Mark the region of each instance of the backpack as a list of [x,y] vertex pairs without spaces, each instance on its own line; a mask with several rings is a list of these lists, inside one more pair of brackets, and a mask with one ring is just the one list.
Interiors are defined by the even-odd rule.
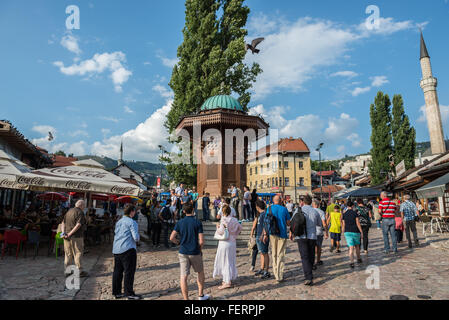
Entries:
[[164,207],[161,214],[162,218],[166,221],[171,219],[172,218],[172,214],[170,208],[166,206],[167,207]]
[[302,211],[301,207],[298,207],[291,220],[290,227],[290,231],[292,232],[293,236],[298,237],[303,235],[306,234],[306,219],[303,212]]
[[280,234],[280,230],[278,225],[277,218],[273,215],[272,211],[271,206],[270,206],[267,213],[264,218],[264,228],[269,235],[274,235],[279,236]]
[[243,200],[243,196],[242,192],[238,187],[237,189],[237,196],[239,201],[242,202]]

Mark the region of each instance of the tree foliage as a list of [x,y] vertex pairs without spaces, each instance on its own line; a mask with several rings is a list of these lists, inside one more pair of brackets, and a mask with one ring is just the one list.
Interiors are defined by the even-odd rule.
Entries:
[[[244,37],[248,34],[245,28],[250,9],[243,5],[244,0],[186,0],[185,25],[183,29],[183,41],[178,50],[177,55],[179,62],[174,66],[171,79],[169,84],[174,92],[174,99],[171,109],[168,114],[165,124],[169,132],[173,132],[182,117],[199,112],[201,106],[207,98],[220,94],[235,94],[246,111],[252,95],[248,91],[252,86],[261,70],[260,66],[256,62],[250,66],[243,63],[246,54]],[[192,180],[196,181],[196,165],[171,163],[169,159],[165,158],[169,175],[178,182],[184,181],[189,184]]]
[[387,94],[384,95],[380,90],[375,98],[374,104],[371,104],[370,109],[370,120],[372,129],[371,140],[372,148],[370,152],[372,159],[369,165],[369,168],[372,179],[371,183],[374,185],[382,183],[386,180],[391,169],[390,165],[389,158],[393,153],[391,127],[391,115],[390,110],[391,102]]
[[214,95],[235,93],[243,107],[247,108],[251,96],[248,91],[252,86],[261,70],[259,65],[255,63],[250,66],[243,63],[246,54],[244,37],[248,34],[245,27],[250,9],[243,5],[244,0],[186,0],[186,22],[183,31],[184,39],[178,50],[179,61],[174,67],[169,85],[174,90],[174,99],[172,107],[167,117],[166,125],[171,133],[181,118],[199,111],[202,104],[206,99]]
[[392,120],[391,126],[392,130],[392,134],[394,145],[394,159],[396,166],[404,159],[406,171],[407,170],[414,167],[414,160],[416,148],[416,131],[410,124],[409,118],[405,113],[403,100],[401,95],[396,95],[393,97]]

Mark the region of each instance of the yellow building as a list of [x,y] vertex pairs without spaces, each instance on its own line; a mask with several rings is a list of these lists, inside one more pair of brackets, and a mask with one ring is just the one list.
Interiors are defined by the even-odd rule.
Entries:
[[283,193],[286,197],[291,199],[297,203],[301,195],[311,194],[311,169],[310,150],[302,139],[285,138],[278,141],[276,149],[276,144],[261,149],[249,155],[247,167],[247,185],[251,190],[256,189],[258,193]]

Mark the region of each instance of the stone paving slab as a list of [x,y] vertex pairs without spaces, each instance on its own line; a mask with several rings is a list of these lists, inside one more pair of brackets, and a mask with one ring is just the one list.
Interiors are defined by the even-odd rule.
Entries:
[[[374,299],[387,300],[392,295],[404,295],[412,299],[419,299],[417,295],[426,295],[436,299],[449,299],[449,254],[447,250],[436,249],[431,243],[444,242],[445,233],[427,243],[424,236],[420,234],[422,245],[410,250],[405,243],[399,244],[399,253],[387,255],[383,254],[383,242],[380,230],[373,228],[370,232],[370,251],[367,256],[362,253],[363,265],[357,265],[352,271],[348,265],[347,248],[343,240],[342,254],[329,253],[329,240],[324,241],[323,264],[315,273],[315,284],[312,288],[303,285],[304,279],[296,244],[289,240],[285,262],[285,282],[279,284],[273,279],[263,280],[256,278],[250,270],[250,260],[249,251],[245,248],[237,248],[237,263],[239,275],[232,288],[222,291],[216,289],[222,279],[213,279],[212,275],[216,248],[205,248],[203,252],[206,275],[205,292],[217,300],[271,300],[288,299],[292,300],[353,299]],[[107,244],[89,249],[89,253],[84,256],[84,266],[91,276],[81,280],[81,291],[65,290],[65,279],[63,275],[63,257],[55,258],[54,254],[47,258],[45,244],[41,249],[40,255],[34,261],[31,257],[23,258],[22,253],[17,261],[14,256],[6,256],[0,263],[0,299],[5,300],[19,299],[78,300],[95,299],[102,300],[113,299],[111,295],[113,263],[112,246]],[[179,263],[176,249],[154,248],[144,240],[138,250],[138,261],[135,279],[135,291],[143,295],[146,300],[175,300],[182,299],[179,284]],[[368,289],[365,284],[369,276],[366,272],[367,267],[373,265],[379,267],[380,275],[380,289]],[[189,281],[190,299],[196,299],[196,275],[192,272]]]

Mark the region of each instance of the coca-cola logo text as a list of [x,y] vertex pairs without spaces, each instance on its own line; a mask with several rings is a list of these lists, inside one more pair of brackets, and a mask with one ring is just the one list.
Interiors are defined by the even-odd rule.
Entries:
[[46,181],[42,178],[38,177],[32,177],[20,176],[16,178],[17,182],[17,183],[21,184],[34,185],[39,186],[43,186],[45,182]]
[[84,190],[90,190],[92,186],[92,184],[87,182],[81,181],[76,181],[70,180],[66,182],[66,187],[69,188]]
[[133,194],[135,192],[136,188],[128,187],[121,187],[116,185],[111,188],[111,193],[122,194],[128,195],[129,194]]
[[14,181],[9,180],[5,179],[0,181],[0,187],[9,188],[27,189],[27,185],[18,184]]
[[106,173],[101,172],[97,171],[89,170],[82,171],[72,170],[65,168],[56,168],[50,170],[51,173],[68,175],[71,176],[89,177],[93,178],[102,179],[106,177]]

